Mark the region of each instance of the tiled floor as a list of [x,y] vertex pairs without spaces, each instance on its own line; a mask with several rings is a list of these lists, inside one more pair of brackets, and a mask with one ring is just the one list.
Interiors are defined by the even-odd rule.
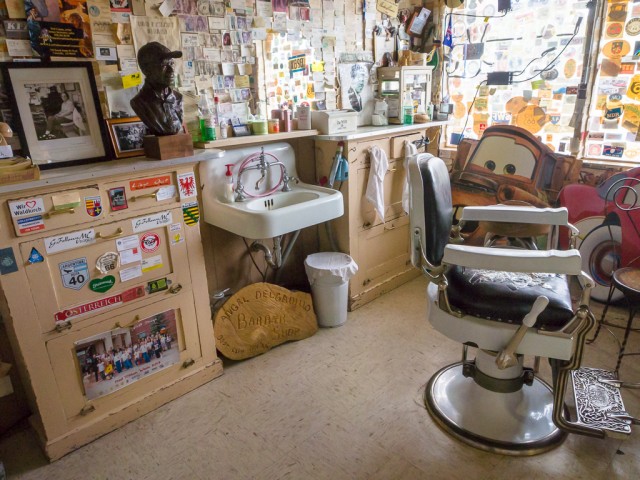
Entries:
[[[343,327],[321,330],[310,339],[281,346],[257,358],[225,366],[225,375],[51,464],[47,464],[28,428],[19,428],[0,440],[0,455],[10,478],[83,479],[306,479],[512,479],[516,478],[591,479],[638,478],[640,474],[640,429],[626,441],[570,436],[562,446],[548,453],[526,459],[489,454],[461,444],[441,431],[423,408],[422,395],[425,382],[440,367],[459,360],[460,347],[433,330],[426,320],[425,281],[419,278],[352,313]],[[587,351],[585,365],[613,369],[615,344],[605,332]],[[640,367],[633,356],[624,360],[622,376],[640,382]],[[640,392],[624,392],[629,413],[640,415]],[[635,334],[631,347],[640,350],[640,334]]]

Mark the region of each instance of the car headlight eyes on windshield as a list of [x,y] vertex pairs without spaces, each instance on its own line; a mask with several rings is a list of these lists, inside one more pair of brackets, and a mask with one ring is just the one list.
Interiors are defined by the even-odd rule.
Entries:
[[504,173],[510,175],[514,175],[516,172],[516,167],[512,164],[507,164],[504,168]]
[[486,161],[484,165],[485,167],[486,168],[492,171],[494,171],[496,167],[495,161],[489,160],[487,161]]

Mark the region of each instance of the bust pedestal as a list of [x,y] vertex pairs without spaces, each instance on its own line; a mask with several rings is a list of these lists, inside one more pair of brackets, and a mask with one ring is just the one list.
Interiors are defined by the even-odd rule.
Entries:
[[177,133],[179,134],[161,136],[147,135],[144,138],[143,144],[145,156],[150,159],[164,160],[168,159],[192,156],[194,152],[191,135],[187,133]]

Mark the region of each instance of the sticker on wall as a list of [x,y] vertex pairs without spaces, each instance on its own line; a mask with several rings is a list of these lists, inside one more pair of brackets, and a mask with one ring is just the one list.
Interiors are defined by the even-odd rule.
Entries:
[[626,3],[622,4],[623,3],[613,3],[609,7],[607,18],[608,21],[624,21],[627,15],[627,7]]
[[612,38],[617,38],[617,37],[621,36],[623,27],[622,28],[622,23],[618,22],[615,22],[608,24],[606,28],[606,36]]
[[622,40],[613,40],[606,43],[602,49],[602,54],[606,57],[613,60],[618,59],[625,56],[630,52],[631,48],[630,44],[626,41]]
[[620,75],[621,74],[632,74],[634,73],[636,64],[631,62],[624,62],[626,63],[621,63]]
[[180,199],[190,198],[196,195],[196,189],[195,176],[193,172],[178,175],[178,182],[180,195]]
[[142,261],[141,266],[142,272],[146,272],[161,268],[163,267],[162,256],[160,255],[147,258]]
[[45,211],[43,199],[40,197],[10,202],[9,201],[9,206],[12,217],[16,218],[36,215],[43,214]]
[[624,147],[620,146],[609,145],[605,145],[603,146],[602,155],[604,156],[608,156],[612,157],[621,158],[623,154],[624,150]]
[[192,226],[198,224],[199,220],[199,208],[197,202],[182,203],[183,218],[185,225]]
[[67,321],[72,318],[77,317],[115,307],[133,300],[143,297],[145,294],[145,290],[143,286],[138,286],[114,295],[71,307],[56,313],[54,316],[56,323]]
[[89,270],[86,257],[66,261],[58,264],[62,280],[62,287],[76,290],[80,290],[89,280]]
[[640,100],[640,75],[634,75],[630,81],[629,84],[626,95],[630,98],[636,100]]
[[101,278],[94,279],[89,282],[89,289],[94,292],[100,293],[104,293],[111,289],[115,284],[115,278],[112,274]]
[[565,78],[569,79],[573,77],[576,73],[577,69],[577,64],[575,59],[568,59],[564,66],[563,72],[564,71]]
[[18,228],[19,233],[23,234],[41,230],[44,230],[45,228],[44,220],[42,215],[34,215],[34,216],[22,218],[18,218],[16,221]]
[[171,175],[163,175],[161,176],[151,177],[134,180],[129,182],[129,187],[132,191],[144,189],[169,185],[171,184]]
[[137,233],[149,230],[155,228],[171,224],[172,222],[172,211],[166,211],[159,213],[133,219],[132,220],[132,226],[133,232]]
[[96,267],[102,274],[106,274],[112,272],[118,268],[119,264],[119,258],[118,253],[114,252],[107,252],[102,255],[96,260]]
[[637,36],[640,32],[640,18],[633,18],[626,24],[625,29],[626,33],[631,36]]
[[44,258],[36,248],[34,248],[36,247],[32,248],[28,258],[28,263],[31,264],[40,263],[44,261]]
[[588,155],[593,156],[600,156],[602,152],[602,146],[599,144],[590,144],[588,148]]
[[157,280],[151,281],[147,283],[147,291],[150,295],[151,294],[169,289],[168,288],[168,281],[166,277],[165,278],[161,278]]
[[0,249],[0,275],[4,275],[10,273],[18,271],[18,268],[13,250],[10,246],[9,248]]
[[90,196],[85,198],[85,205],[87,214],[92,217],[97,217],[101,215],[103,209],[101,203],[101,196]]
[[527,130],[531,133],[534,134],[540,131],[547,122],[547,117],[545,111],[540,107],[533,105],[528,105],[514,117],[514,124]]
[[158,250],[160,243],[160,236],[153,232],[149,232],[141,236],[140,245],[143,252],[148,253],[152,253]]
[[44,239],[45,248],[47,253],[50,254],[73,249],[78,248],[95,243],[95,233],[94,229],[88,229],[86,230],[78,231],[56,236],[48,237]]
[[108,190],[111,211],[117,211],[127,209],[128,205],[126,196],[125,187],[118,187]]

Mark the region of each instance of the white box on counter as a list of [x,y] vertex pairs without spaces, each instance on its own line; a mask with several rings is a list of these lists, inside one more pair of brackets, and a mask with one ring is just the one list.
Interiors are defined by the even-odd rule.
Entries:
[[312,111],[311,122],[312,120],[312,128],[317,130],[322,134],[329,135],[356,132],[358,123],[358,112],[350,110],[332,110],[328,111]]

